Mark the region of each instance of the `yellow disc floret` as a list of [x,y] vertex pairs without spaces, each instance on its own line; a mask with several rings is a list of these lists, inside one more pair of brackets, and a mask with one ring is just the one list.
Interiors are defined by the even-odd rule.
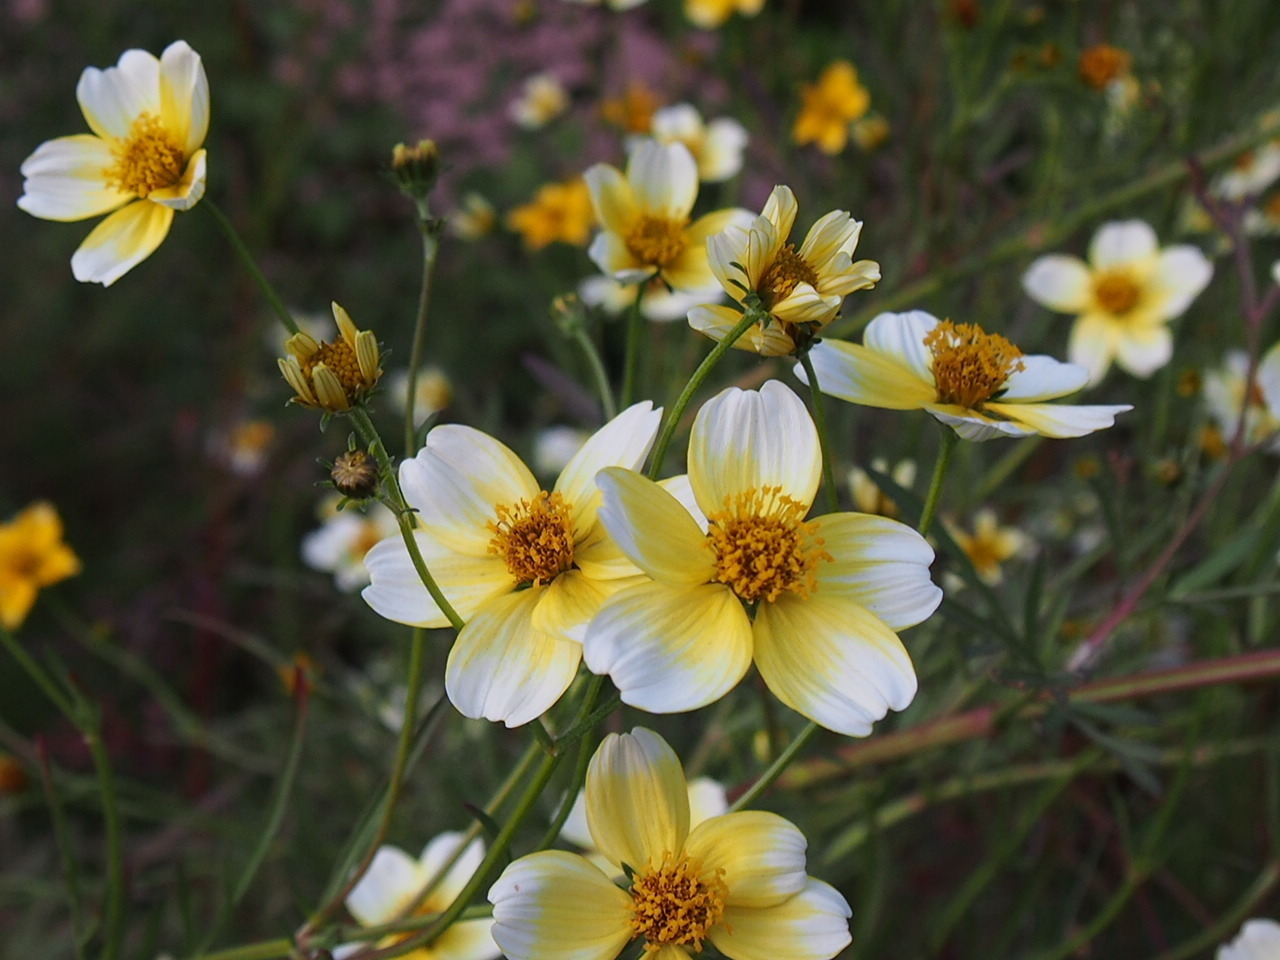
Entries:
[[183,150],[176,142],[157,116],[145,111],[134,120],[127,137],[115,143],[112,150],[116,162],[104,172],[106,183],[122,192],[145,198],[154,190],[171,187],[180,182],[185,170],[187,159]]
[[925,337],[924,344],[933,354],[933,372],[940,402],[976,410],[1000,391],[1011,374],[1024,368],[1021,351],[1003,336],[985,333],[979,326],[942,321]]
[[667,852],[659,865],[636,873],[631,890],[633,915],[631,921],[635,933],[645,938],[645,950],[652,952],[670,944],[690,945],[695,953],[700,951],[709,931],[722,920],[727,890],[719,869],[710,875],[703,875],[700,864],[685,856],[674,856]]
[[571,507],[560,494],[541,491],[531,500],[521,500],[513,506],[496,505],[496,520],[486,526],[494,534],[488,546],[488,552],[503,558],[511,575],[518,584],[542,585],[573,566],[574,544]]
[[624,241],[631,254],[644,264],[664,269],[673,264],[688,245],[684,233],[686,221],[647,216],[640,218],[626,233]]
[[1093,292],[1095,300],[1102,309],[1115,316],[1124,316],[1137,305],[1141,297],[1141,288],[1126,271],[1110,271],[1102,274],[1094,281]]
[[791,294],[797,285],[803,282],[817,288],[818,276],[813,267],[797,253],[793,244],[788,244],[778,252],[773,262],[764,272],[758,285],[758,292],[767,309],[771,308]]
[[716,581],[728,585],[738,597],[750,604],[762,599],[771,603],[788,590],[806,598],[817,589],[815,568],[820,561],[832,561],[831,555],[821,548],[823,541],[815,535],[816,524],[803,522],[806,506],[782,493],[782,487],[763,487],[730,496],[725,509],[709,515],[708,542],[715,556]]
[[335,376],[348,396],[353,397],[364,389],[365,385],[355,349],[344,340],[340,339],[334,343],[321,342],[317,351],[301,363],[304,374],[310,379],[315,368],[323,363]]

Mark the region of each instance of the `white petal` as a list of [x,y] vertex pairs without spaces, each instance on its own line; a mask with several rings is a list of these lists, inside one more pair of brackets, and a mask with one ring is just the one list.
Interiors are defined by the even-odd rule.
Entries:
[[696,164],[687,147],[680,143],[663,144],[651,139],[640,143],[630,156],[627,169],[627,177],[639,208],[647,215],[678,221],[686,219],[693,207],[698,192],[698,176]]
[[802,504],[806,511],[811,505],[821,477],[821,457],[816,429],[801,398],[778,380],[769,380],[756,392],[730,387],[709,400],[698,412],[690,437],[688,474],[699,506],[707,516],[725,509],[732,495],[779,486],[783,494]]
[[84,70],[77,86],[77,100],[92,131],[103,138],[120,139],[127,136],[134,121],[144,112],[160,115],[160,64],[158,59],[148,52],[135,49],[122,54],[116,67],[103,70],[91,67]]
[[[791,353],[795,348],[795,343],[779,323],[771,323],[764,327],[757,323],[752,325],[733,343],[736,349],[747,350],[766,356],[783,356]],[[743,318],[742,313],[729,307],[720,305],[695,306],[688,311],[688,321],[691,328],[718,342],[724,340]]]
[[[395,622],[424,627],[445,627],[450,623],[439,609],[423,584],[401,537],[397,534],[378,543],[363,558],[372,583],[362,591],[363,599],[380,615]],[[416,531],[415,538],[429,571],[458,615],[466,620],[492,598],[508,593],[516,586],[503,561],[493,556],[473,557],[459,554],[440,544],[423,531]]]
[[760,215],[773,226],[778,244],[785,243],[793,228],[798,211],[798,204],[791,188],[784,185],[778,185],[773,188]]
[[583,642],[583,656],[592,673],[609,675],[626,703],[654,713],[684,712],[716,701],[738,683],[751,663],[752,647],[750,623],[737,598],[728,588],[717,583],[684,588],[653,582],[630,587],[611,597],[590,624]]
[[619,235],[611,232],[602,232],[595,237],[588,250],[588,255],[601,271],[619,283],[630,284],[642,282],[652,277],[654,273],[654,267],[642,263],[634,256]]
[[566,465],[555,485],[555,491],[560,493],[572,509],[575,539],[581,539],[594,523],[601,496],[595,482],[596,474],[605,467],[618,467],[638,471],[647,456],[661,422],[662,409],[653,410],[652,401],[642,401],[624,410],[592,435]]
[[588,187],[594,212],[597,220],[605,230],[620,235],[629,229],[639,213],[632,195],[631,187],[621,172],[608,164],[595,164],[586,171],[584,178]]
[[935,405],[924,407],[928,412],[941,422],[953,428],[958,436],[963,439],[976,442],[1005,437],[1023,437],[1033,435],[1036,431],[1030,427],[1018,423],[990,418],[978,412],[954,405]]
[[1084,367],[1090,374],[1090,384],[1095,385],[1102,380],[1116,356],[1121,329],[1113,322],[1094,314],[1086,314],[1077,318],[1070,333],[1068,347],[1068,356],[1071,363]]
[[[918,409],[937,400],[937,388],[931,370],[922,375],[897,356],[861,345],[826,339],[811,349],[810,358],[821,392],[853,403],[888,409]],[[802,383],[810,386],[807,372],[798,364],[792,371]]]
[[872,319],[864,331],[863,345],[868,348],[886,354],[906,366],[923,380],[933,383],[932,362],[932,353],[924,344],[925,338],[939,322],[937,318],[924,311],[916,310],[904,313],[883,313]]
[[18,200],[18,206],[29,214],[49,220],[73,221],[103,214],[133,199],[131,195],[119,192],[105,183],[104,173],[114,162],[109,143],[98,137],[85,134],[60,138],[42,143],[22,165],[21,172],[25,178],[24,193]]
[[731,118],[719,118],[708,124],[699,166],[699,175],[705,182],[720,182],[735,176],[742,168],[744,151],[748,141],[748,134],[744,126]]
[[1239,934],[1233,941],[1220,947],[1215,960],[1276,960],[1280,955],[1280,923],[1269,919],[1251,919],[1242,926]]
[[1116,361],[1121,368],[1138,377],[1147,378],[1170,361],[1173,353],[1172,333],[1166,326],[1150,327],[1129,327],[1117,338],[1116,347],[1117,352]]
[[609,734],[603,739],[588,767],[585,785],[588,825],[596,847],[612,864],[620,867],[625,864],[637,869],[657,865],[665,853],[678,853],[683,847],[689,831],[689,810],[687,786],[680,761],[672,748],[659,736],[647,728],[638,727],[628,734]]
[[596,480],[604,496],[599,520],[626,556],[638,567],[654,579],[673,586],[692,586],[708,582],[714,576],[714,563],[703,532],[694,519],[673,495],[659,485],[633,471],[611,468],[600,472]]
[[502,722],[512,728],[534,720],[555,704],[574,679],[581,657],[581,645],[535,631],[531,616],[543,588],[533,587],[492,600],[479,610],[459,634],[447,659],[445,679],[446,694],[464,716]]
[[181,179],[171,186],[153,190],[148,196],[148,200],[176,211],[185,211],[191,209],[203,198],[206,189],[207,171],[207,152],[199,149],[190,159]]
[[826,728],[849,736],[866,736],[889,709],[902,710],[911,703],[918,684],[909,656],[896,635],[878,618],[853,601],[820,593],[804,598],[787,594],[776,603],[761,603],[754,626],[756,664],[767,686],[783,703]]
[[1089,370],[1074,364],[1064,363],[1045,355],[1030,355],[1020,358],[1023,369],[1010,374],[998,399],[1002,402],[1016,401],[1022,403],[1056,398],[1081,390],[1089,381]]
[[390,921],[409,906],[422,890],[429,878],[423,872],[419,863],[402,850],[393,846],[385,845],[378,848],[368,869],[348,896],[346,906],[353,916],[364,926],[373,926]]
[[1147,281],[1154,287],[1154,296],[1160,301],[1157,310],[1161,319],[1171,319],[1180,316],[1211,280],[1213,272],[1213,264],[1197,246],[1182,245],[1164,249],[1160,253],[1153,271]]
[[452,831],[441,834],[429,841],[420,855],[419,862],[423,874],[433,886],[432,893],[428,899],[433,909],[438,903],[440,911],[445,909],[464,888],[481,864],[485,855],[484,844],[479,838],[471,841],[452,864],[442,878],[437,880],[437,876],[457,853],[459,845],[466,835],[461,832]]
[[722,784],[708,777],[700,777],[688,782],[688,788],[690,807],[690,824],[691,828],[711,818],[725,814],[728,810],[728,802],[726,789]]
[[1014,404],[988,403],[986,408],[1016,422],[1027,425],[1042,435],[1055,438],[1077,437],[1113,426],[1115,415],[1132,410],[1131,405],[1078,405],[1039,403],[1020,403]]
[[816,535],[824,541],[823,547],[835,559],[817,566],[818,593],[845,597],[867,609],[895,631],[917,624],[931,616],[941,602],[943,592],[931,581],[929,568],[934,558],[934,551],[923,537],[906,525],[885,517],[855,513],[840,513],[819,517]]
[[723,924],[715,926],[710,934],[710,940],[729,960],[829,960],[852,942],[847,920],[853,915],[843,896],[832,887],[811,877],[800,893],[778,905],[764,908],[734,907],[726,910]]
[[183,145],[184,153],[190,156],[201,147],[206,137],[209,118],[209,92],[207,80],[200,56],[184,41],[179,40],[169,45],[161,54],[159,76],[161,118],[166,128],[175,134]]
[[1025,291],[1032,299],[1049,308],[1064,313],[1078,313],[1086,308],[1091,294],[1091,274],[1085,263],[1078,258],[1070,255],[1053,254],[1040,257],[1032,263],[1022,277],[1022,284]]
[[170,208],[147,201],[136,201],[111,214],[94,228],[72,257],[71,264],[74,277],[81,282],[96,282],[109,286],[156,250],[168,233],[174,214]]
[[1090,265],[1096,270],[1144,260],[1155,255],[1158,250],[1158,243],[1154,230],[1145,221],[1133,220],[1108,222],[1097,231],[1090,245],[1089,256]]
[[492,919],[485,918],[476,920],[456,922],[448,929],[432,944],[431,954],[444,960],[493,960],[499,956],[501,951],[492,937]]

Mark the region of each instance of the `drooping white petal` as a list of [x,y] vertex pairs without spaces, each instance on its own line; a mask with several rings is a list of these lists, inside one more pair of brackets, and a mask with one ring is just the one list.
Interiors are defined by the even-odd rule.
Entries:
[[659,485],[635,472],[618,468],[609,468],[598,473],[597,483],[604,496],[599,519],[625,555],[638,567],[655,580],[674,586],[692,586],[709,582],[714,574],[714,564],[703,533],[694,519],[675,497]]
[[619,467],[631,470],[639,469],[647,456],[661,422],[662,408],[654,409],[651,401],[643,401],[627,408],[594,433],[570,460],[561,473],[554,488],[571,505],[575,540],[583,538],[594,523],[600,500],[600,495],[595,483],[596,474],[605,467]]
[[[796,344],[779,323],[770,323],[763,327],[757,323],[749,327],[734,343],[735,348],[754,352],[766,356],[782,356],[791,353]],[[743,318],[742,313],[729,307],[719,305],[695,306],[687,312],[690,327],[718,342],[725,339]]]
[[612,596],[589,625],[583,644],[583,656],[592,673],[609,675],[626,703],[654,713],[682,712],[700,707],[719,699],[739,682],[752,662],[751,624],[733,592],[721,584],[708,584],[683,588],[652,582],[630,587]]
[[1032,299],[1053,310],[1065,313],[1078,313],[1084,310],[1090,301],[1092,285],[1091,274],[1086,264],[1077,257],[1060,254],[1052,254],[1037,258],[1028,268],[1021,280],[1025,291]]
[[1064,363],[1046,355],[1027,355],[1018,359],[1024,369],[1011,373],[997,399],[1001,402],[1015,401],[1021,403],[1053,399],[1081,390],[1089,381],[1089,370],[1074,364]]
[[1103,269],[1146,259],[1155,255],[1158,250],[1158,241],[1154,230],[1144,221],[1134,219],[1125,221],[1113,221],[1105,224],[1094,234],[1089,251],[1089,262],[1094,269]]
[[788,593],[775,602],[761,604],[754,624],[755,662],[767,686],[783,703],[826,728],[849,736],[866,736],[889,709],[900,710],[908,706],[916,693],[917,681],[911,661],[897,636],[879,619],[859,605],[847,599],[818,593],[805,599]]
[[135,201],[109,215],[94,228],[73,255],[71,262],[73,274],[80,282],[96,282],[109,286],[156,250],[168,233],[174,214],[170,208],[147,201]]
[[184,41],[179,40],[170,44],[161,54],[159,74],[160,116],[165,129],[171,133],[183,147],[183,152],[189,156],[199,149],[206,137],[209,118],[209,92],[207,80],[200,56]]
[[29,214],[46,219],[60,221],[76,221],[108,212],[134,198],[130,195],[120,192],[105,183],[103,173],[115,162],[109,144],[99,137],[83,134],[46,141],[22,164],[21,172],[25,179],[23,195],[18,199],[18,206]]
[[115,68],[100,69],[91,67],[84,70],[77,86],[77,99],[87,123],[93,132],[106,139],[122,139],[127,136],[135,120],[144,112],[160,115],[160,62],[154,55],[142,50],[132,49],[122,54]]
[[492,936],[509,960],[614,960],[631,937],[631,899],[594,866],[580,856],[561,851],[543,851],[522,857],[509,865],[488,892],[488,900],[494,905]]
[[985,415],[978,411],[956,405],[937,404],[927,405],[924,409],[941,422],[953,428],[960,438],[975,442],[985,441],[1002,437],[1023,437],[1033,435],[1036,431],[1029,427],[1012,421],[1000,420]]
[[534,587],[494,599],[485,604],[460,631],[446,663],[445,688],[451,702],[464,716],[504,722],[508,727],[520,726],[537,718],[555,704],[574,679],[581,657],[581,644],[536,631],[532,622],[533,609],[545,588]]
[[1157,311],[1162,319],[1171,319],[1180,316],[1211,280],[1213,272],[1213,264],[1199,248],[1191,245],[1180,245],[1161,250],[1148,282],[1154,289],[1154,298],[1158,301]]
[[642,726],[627,734],[609,734],[603,739],[588,767],[585,786],[588,825],[597,850],[616,866],[625,864],[638,870],[659,864],[666,853],[679,853],[689,832],[689,808],[687,787],[682,767],[676,753],[659,735]]
[[726,909],[723,923],[711,929],[709,940],[730,960],[830,960],[852,941],[847,922],[852,913],[843,895],[827,884],[810,877],[804,889],[797,895],[775,906],[762,908],[734,907]]
[[373,926],[390,921],[410,906],[426,884],[429,877],[423,873],[419,862],[397,847],[385,845],[378,848],[368,869],[347,897],[346,906],[351,913],[363,926]]
[[160,204],[176,211],[186,211],[195,206],[205,195],[207,176],[207,152],[199,149],[190,159],[183,174],[177,183],[151,191],[147,199],[151,202]]
[[[825,340],[812,348],[809,355],[822,393],[854,403],[887,409],[917,409],[937,400],[937,389],[931,370],[922,375],[899,358],[865,346],[841,341]],[[810,386],[807,372],[798,364],[793,371],[800,381]]]
[[697,166],[689,150],[681,143],[662,144],[652,139],[641,142],[631,154],[627,168],[627,177],[638,206],[647,215],[680,222],[688,217],[696,199],[698,188]]
[[[372,582],[362,592],[362,598],[380,615],[395,622],[424,627],[443,627],[450,624],[426,589],[401,537],[397,535],[381,541],[368,551],[363,560]],[[495,556],[468,556],[460,554],[441,544],[426,533],[415,531],[415,538],[428,569],[449,602],[465,621],[489,600],[513,590],[516,586],[503,561]]]
[[719,873],[727,889],[725,900],[726,906],[759,907],[772,906],[800,892],[806,884],[806,839],[799,829],[783,817],[764,811],[740,811],[709,819],[693,828],[685,845],[685,851],[694,861],[700,861],[703,874]]
[[725,509],[732,495],[779,486],[783,494],[802,504],[808,510],[816,493],[821,473],[821,456],[816,428],[800,398],[780,381],[769,380],[757,391],[745,391],[731,387],[716,395],[701,408],[691,430],[688,474],[699,506],[707,516]]
[[1002,403],[988,402],[986,409],[1032,428],[1036,433],[1055,438],[1077,437],[1113,426],[1115,415],[1132,410],[1132,405],[1080,405],[1037,403]]

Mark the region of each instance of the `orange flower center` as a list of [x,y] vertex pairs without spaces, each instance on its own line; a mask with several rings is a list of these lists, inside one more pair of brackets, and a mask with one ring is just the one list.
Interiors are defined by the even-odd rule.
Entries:
[[636,874],[631,890],[633,915],[630,922],[635,933],[645,938],[645,951],[654,952],[669,944],[690,944],[694,953],[700,951],[710,929],[722,921],[727,890],[719,869],[710,876],[703,876],[698,863],[683,855],[676,857],[666,852],[660,865]]
[[1088,48],[1081,53],[1078,65],[1079,74],[1084,83],[1097,90],[1104,90],[1114,80],[1128,73],[1130,69],[1131,59],[1127,51],[1117,47],[1100,43]]
[[751,604],[761,599],[772,602],[785,592],[793,592],[805,598],[817,590],[816,569],[819,562],[832,560],[831,555],[821,548],[824,541],[816,536],[817,523],[804,521],[805,505],[781,493],[782,488],[774,486],[749,490],[729,497],[725,509],[709,516],[708,542],[715,556],[715,581],[728,585],[738,597]]
[[671,266],[684,250],[687,245],[684,229],[687,222],[645,215],[626,234],[624,241],[631,254],[643,263],[661,269]]
[[334,374],[348,397],[355,397],[366,385],[361,373],[356,351],[344,340],[340,339],[334,343],[321,342],[317,351],[300,364],[304,374],[309,380],[316,366],[323,364]]
[[761,277],[758,291],[765,306],[769,309],[789,296],[799,283],[807,283],[817,289],[818,277],[812,266],[795,251],[794,244],[787,244],[779,253]]
[[111,150],[116,162],[104,172],[106,183],[122,192],[145,198],[154,190],[171,187],[180,182],[186,167],[187,159],[184,152],[158,118],[153,113],[143,112],[132,124],[128,136],[114,144]]
[[1137,305],[1141,297],[1141,289],[1125,271],[1110,271],[1103,274],[1095,280],[1093,290],[1094,298],[1102,309],[1116,316],[1123,316]]
[[496,505],[496,520],[486,526],[493,536],[488,546],[488,553],[503,557],[511,575],[517,583],[539,585],[549,582],[559,574],[571,568],[574,560],[574,543],[571,507],[560,494],[541,491],[531,500],[521,500],[513,506]]
[[999,391],[1012,373],[1024,369],[1021,351],[1003,336],[985,333],[979,326],[942,321],[925,337],[924,344],[933,354],[933,372],[937,387],[939,402],[958,405],[970,409],[977,409]]

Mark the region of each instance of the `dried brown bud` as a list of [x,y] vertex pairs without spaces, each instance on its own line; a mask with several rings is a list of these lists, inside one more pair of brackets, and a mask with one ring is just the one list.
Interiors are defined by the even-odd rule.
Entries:
[[336,489],[345,496],[358,500],[368,499],[376,493],[379,482],[379,473],[377,463],[369,454],[362,450],[351,450],[342,454],[336,459],[331,472],[331,479]]

